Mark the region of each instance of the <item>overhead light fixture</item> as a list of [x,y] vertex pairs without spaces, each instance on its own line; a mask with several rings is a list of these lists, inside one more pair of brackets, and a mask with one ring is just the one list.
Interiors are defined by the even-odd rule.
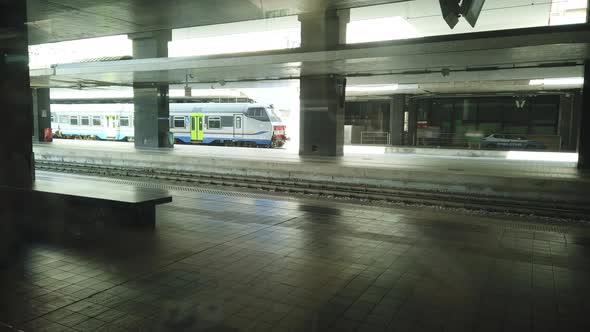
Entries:
[[465,17],[466,21],[474,28],[476,24],[483,7],[485,0],[439,0],[442,14],[444,19],[452,30],[458,23],[461,16]]
[[534,86],[541,86],[541,85],[545,86],[550,85],[554,86],[565,85],[583,85],[584,83],[584,78],[582,77],[570,77],[566,78],[556,78],[536,79],[530,80],[529,85]]
[[485,0],[463,0],[461,4],[461,12],[464,17],[469,24],[474,28],[476,24],[482,10]]
[[458,23],[460,15],[460,11],[459,0],[439,0],[440,5],[442,13],[444,19],[452,30]]
[[348,86],[346,89],[347,92],[389,92],[398,90],[399,86],[398,84],[387,84],[385,85],[364,85]]
[[403,83],[405,84],[398,84],[398,90],[410,90],[419,89],[419,84],[407,84]]

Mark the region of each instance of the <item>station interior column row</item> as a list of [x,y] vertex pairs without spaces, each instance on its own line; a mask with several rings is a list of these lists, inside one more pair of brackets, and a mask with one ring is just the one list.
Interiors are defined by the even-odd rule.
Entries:
[[[173,140],[170,139],[169,108],[169,85],[166,83],[150,83],[154,80],[150,73],[148,76],[142,77],[143,73],[134,73],[134,78],[135,82],[133,87],[134,95],[134,125],[135,131],[134,142],[136,148],[168,148],[173,146]],[[133,48],[133,55],[134,59],[156,58],[168,57],[168,43],[172,38],[172,34],[171,30],[158,31],[142,33],[130,34],[128,38],[132,40]]]
[[[302,69],[300,84],[300,140],[299,155],[331,156],[342,156],[344,143],[344,110],[346,79],[344,76],[332,74],[320,75],[307,75],[305,65]],[[331,10],[320,12],[300,15],[299,20],[301,24],[301,48],[307,51],[323,51],[335,48],[346,41],[346,25],[349,20],[349,11],[339,11]]]

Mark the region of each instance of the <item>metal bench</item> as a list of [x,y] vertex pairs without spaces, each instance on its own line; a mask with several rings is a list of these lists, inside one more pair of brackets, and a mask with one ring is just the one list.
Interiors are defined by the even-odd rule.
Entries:
[[20,196],[19,200],[30,201],[30,211],[25,206],[24,213],[30,212],[32,219],[47,219],[60,220],[67,224],[84,224],[97,221],[104,223],[112,223],[135,226],[154,228],[156,219],[156,205],[172,202],[172,198],[166,191],[143,191],[134,187],[124,188],[117,188],[106,185],[97,187],[95,182],[73,182],[45,181],[37,180],[32,188],[22,189],[7,187],[0,187],[0,191],[10,192]]

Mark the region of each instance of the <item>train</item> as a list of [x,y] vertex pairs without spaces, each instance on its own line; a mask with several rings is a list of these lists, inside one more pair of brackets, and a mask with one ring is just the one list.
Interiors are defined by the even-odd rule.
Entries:
[[[250,146],[280,148],[287,142],[286,127],[272,106],[254,103],[170,103],[169,121],[170,129],[176,143]],[[95,139],[99,140],[134,141],[134,105],[130,103],[117,103],[115,104],[51,104],[51,127],[55,138]]]

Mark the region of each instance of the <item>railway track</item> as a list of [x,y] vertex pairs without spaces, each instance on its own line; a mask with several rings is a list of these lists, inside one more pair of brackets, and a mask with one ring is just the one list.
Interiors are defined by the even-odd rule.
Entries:
[[590,207],[582,206],[563,201],[540,201],[436,191],[417,191],[380,187],[365,186],[354,184],[347,185],[323,182],[305,181],[296,181],[271,178],[234,176],[174,171],[163,169],[157,169],[137,168],[44,161],[36,161],[36,168],[39,170],[68,173],[94,175],[129,179],[129,178],[164,181],[169,183],[211,186],[263,191],[275,193],[312,195],[320,197],[340,198],[367,201],[427,205],[448,208],[459,208],[471,210],[481,210],[491,212],[577,220],[587,220],[590,215]]

